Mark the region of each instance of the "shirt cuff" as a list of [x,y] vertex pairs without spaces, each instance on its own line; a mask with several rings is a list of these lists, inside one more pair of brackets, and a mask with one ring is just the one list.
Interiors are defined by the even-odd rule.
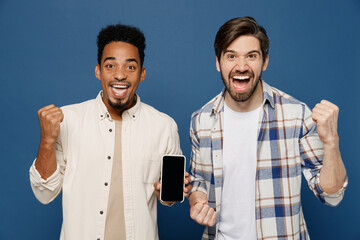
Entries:
[[194,192],[198,191],[203,192],[207,197],[208,195],[208,193],[206,189],[200,186],[194,187],[194,184],[193,187],[189,194],[189,196]]
[[57,167],[55,172],[49,177],[45,180],[43,179],[37,170],[35,166],[35,164],[36,158],[30,168],[30,180],[33,186],[37,188],[41,191],[45,190],[43,189],[49,189],[47,190],[53,191],[58,187],[60,180],[60,168],[58,163],[57,162]]
[[331,193],[331,194],[325,192],[321,186],[320,181],[320,172],[316,177],[316,182],[315,187],[316,191],[325,202],[326,203],[331,206],[335,206],[338,205],[343,198],[344,194],[344,192],[348,184],[348,176],[346,176],[345,180],[342,187],[335,193]]

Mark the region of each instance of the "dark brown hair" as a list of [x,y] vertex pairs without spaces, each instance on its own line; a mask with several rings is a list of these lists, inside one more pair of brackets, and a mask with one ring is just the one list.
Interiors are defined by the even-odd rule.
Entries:
[[226,50],[229,45],[236,39],[241,36],[246,35],[250,35],[256,37],[260,41],[260,45],[264,61],[268,54],[269,48],[269,40],[265,30],[262,26],[258,25],[255,19],[251,17],[247,16],[248,17],[241,17],[232,19],[223,24],[218,31],[215,38],[214,46],[216,55],[219,61],[221,56],[222,52]]

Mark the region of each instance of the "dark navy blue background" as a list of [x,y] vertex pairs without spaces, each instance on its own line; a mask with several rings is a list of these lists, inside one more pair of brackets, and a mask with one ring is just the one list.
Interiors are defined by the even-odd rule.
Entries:
[[[25,1],[0,0],[0,52],[1,152],[0,239],[47,239],[58,239],[62,220],[60,197],[45,207],[39,203],[33,195],[29,184],[28,169],[36,155],[40,136],[36,110],[44,106],[53,103],[60,106],[95,98],[101,87],[94,75],[97,54],[96,35],[103,26],[120,22],[137,26],[145,33],[147,40],[145,63],[147,76],[138,91],[143,101],[172,116],[178,124],[183,152],[189,163],[190,147],[188,133],[190,115],[218,93],[223,87],[219,74],[216,70],[213,41],[218,28],[226,21],[234,17],[250,15],[266,28],[271,41],[269,66],[263,77],[270,84],[305,102],[311,108],[322,99],[327,99],[340,106],[339,129],[341,151],[348,172],[350,183],[344,199],[337,208],[325,207],[314,197],[304,180],[302,200],[305,216],[312,239],[360,239],[360,230],[358,221],[360,193],[359,121],[360,115],[358,98],[360,65],[360,2],[356,0],[285,1],[281,0],[235,0],[227,1],[195,0],[169,1],[71,0],[47,1],[43,0]],[[190,220],[188,201],[169,208],[159,207],[158,219],[160,239],[200,239],[202,227]]]

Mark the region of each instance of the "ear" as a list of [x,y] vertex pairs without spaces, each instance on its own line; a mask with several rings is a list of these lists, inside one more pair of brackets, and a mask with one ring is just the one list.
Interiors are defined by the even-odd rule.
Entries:
[[95,73],[96,79],[97,77],[100,81],[100,66],[98,63],[95,68]]
[[142,67],[142,69],[140,75],[140,82],[144,81],[146,76],[146,71],[145,67]]
[[216,55],[216,67],[218,72],[220,72],[220,65],[218,57]]
[[265,61],[262,68],[262,71],[265,71],[267,68],[269,60],[269,55],[268,53],[265,59]]

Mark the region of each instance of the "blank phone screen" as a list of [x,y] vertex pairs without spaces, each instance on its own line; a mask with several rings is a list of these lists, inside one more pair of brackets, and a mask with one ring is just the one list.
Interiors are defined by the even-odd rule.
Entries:
[[184,156],[163,156],[163,162],[162,166],[161,199],[163,201],[169,201],[173,202],[178,201],[183,201],[184,174],[185,160]]

